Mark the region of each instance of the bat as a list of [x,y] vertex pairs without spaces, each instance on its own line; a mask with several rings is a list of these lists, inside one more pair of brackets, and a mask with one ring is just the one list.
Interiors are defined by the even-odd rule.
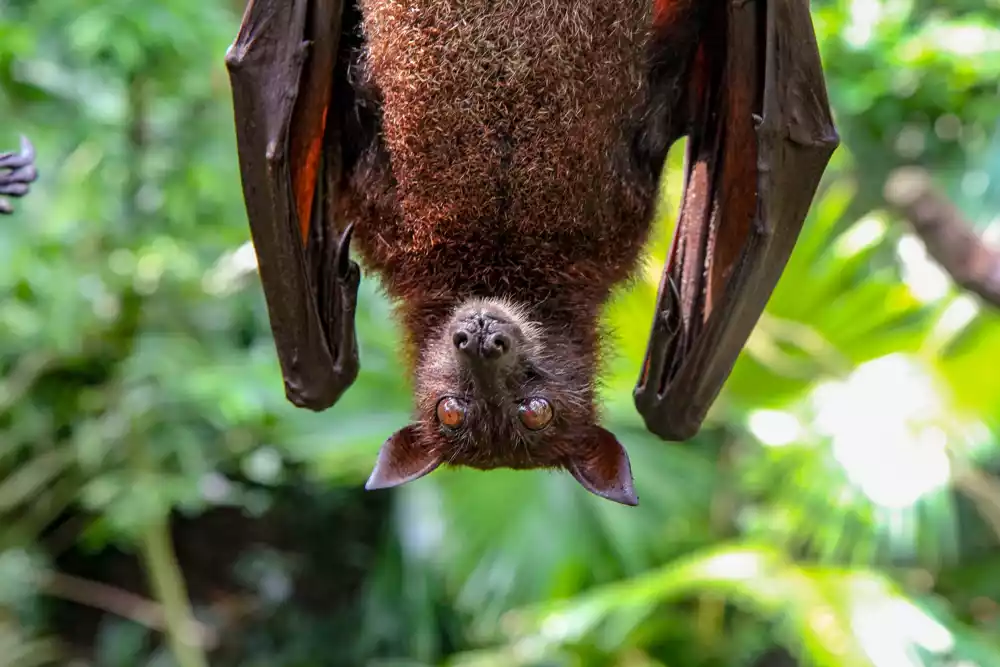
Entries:
[[13,212],[13,206],[3,197],[24,197],[30,190],[30,184],[37,180],[37,170],[35,164],[35,153],[33,145],[26,137],[21,136],[20,152],[0,152],[0,214],[9,214]]
[[683,200],[634,401],[649,430],[666,440],[685,440],[697,432],[786,265],[827,162],[838,144],[807,0],[554,0],[550,2],[471,0],[249,0],[235,43],[227,51],[244,199],[287,397],[294,405],[318,411],[331,407],[357,378],[359,363],[354,321],[361,268],[350,256],[353,243],[366,269],[378,274],[406,334],[406,356],[415,391],[415,419],[384,441],[366,489],[397,487],[442,466],[564,469],[592,494],[630,506],[638,503],[628,455],[615,436],[599,424],[594,384],[604,345],[600,313],[613,288],[633,276],[650,233],[663,162],[673,142],[689,137]]

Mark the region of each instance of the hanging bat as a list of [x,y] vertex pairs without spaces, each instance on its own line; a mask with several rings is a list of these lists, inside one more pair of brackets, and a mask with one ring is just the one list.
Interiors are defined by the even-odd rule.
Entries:
[[348,255],[353,242],[366,268],[379,274],[406,334],[407,357],[415,388],[416,418],[384,441],[366,489],[399,486],[446,464],[479,468],[563,468],[590,492],[619,503],[637,505],[628,455],[614,435],[598,423],[594,378],[602,352],[601,311],[613,288],[634,274],[650,232],[663,164],[669,147],[683,135],[689,138],[684,197],[634,401],[649,430],[667,440],[684,440],[697,432],[783,271],[827,163],[837,142],[807,0],[509,0],[249,0],[238,36],[225,57],[231,76],[243,192],[288,400],[315,411],[330,408],[355,380],[359,367],[354,322],[360,268]]
[[37,170],[35,166],[35,152],[31,142],[22,135],[20,152],[0,152],[0,214],[9,214],[13,212],[13,206],[3,197],[22,197],[29,193],[31,183],[37,179]]

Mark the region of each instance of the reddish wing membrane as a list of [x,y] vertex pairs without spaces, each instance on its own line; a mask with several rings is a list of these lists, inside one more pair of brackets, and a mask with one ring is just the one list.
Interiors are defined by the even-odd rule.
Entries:
[[321,175],[321,160],[328,115],[331,103],[334,69],[337,55],[343,10],[341,2],[315,1],[310,3],[306,18],[307,62],[303,68],[296,102],[290,128],[294,128],[290,137],[289,154],[295,200],[303,243],[307,242],[310,235],[311,210]]

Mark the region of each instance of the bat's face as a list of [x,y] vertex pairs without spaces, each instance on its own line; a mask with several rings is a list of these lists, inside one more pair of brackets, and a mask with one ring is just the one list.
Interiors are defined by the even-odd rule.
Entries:
[[480,468],[566,468],[590,491],[625,504],[636,504],[628,458],[615,436],[595,423],[592,361],[579,353],[563,326],[557,330],[529,320],[521,309],[504,301],[475,299],[461,305],[423,353],[415,373],[419,420],[399,431],[385,443],[369,487],[399,485],[429,472],[442,463]]
[[475,300],[460,307],[432,344],[417,369],[416,389],[424,439],[453,463],[482,468],[506,467],[529,468],[559,465],[559,459],[569,453],[574,426],[589,424],[593,420],[592,393],[587,369],[564,363],[564,348],[547,335],[542,325],[529,321],[518,309],[502,302]]

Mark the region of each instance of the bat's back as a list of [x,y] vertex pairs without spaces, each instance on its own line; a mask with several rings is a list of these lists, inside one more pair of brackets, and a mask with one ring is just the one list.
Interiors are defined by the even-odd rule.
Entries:
[[375,205],[355,207],[353,217],[362,219],[357,232],[359,247],[397,296],[412,298],[410,284],[463,297],[461,292],[558,300],[569,291],[599,304],[611,283],[623,279],[634,265],[649,225],[655,178],[634,164],[633,140],[639,108],[645,100],[645,58],[652,2],[639,0],[362,0],[365,78],[381,102],[382,164],[360,177],[352,197]]

